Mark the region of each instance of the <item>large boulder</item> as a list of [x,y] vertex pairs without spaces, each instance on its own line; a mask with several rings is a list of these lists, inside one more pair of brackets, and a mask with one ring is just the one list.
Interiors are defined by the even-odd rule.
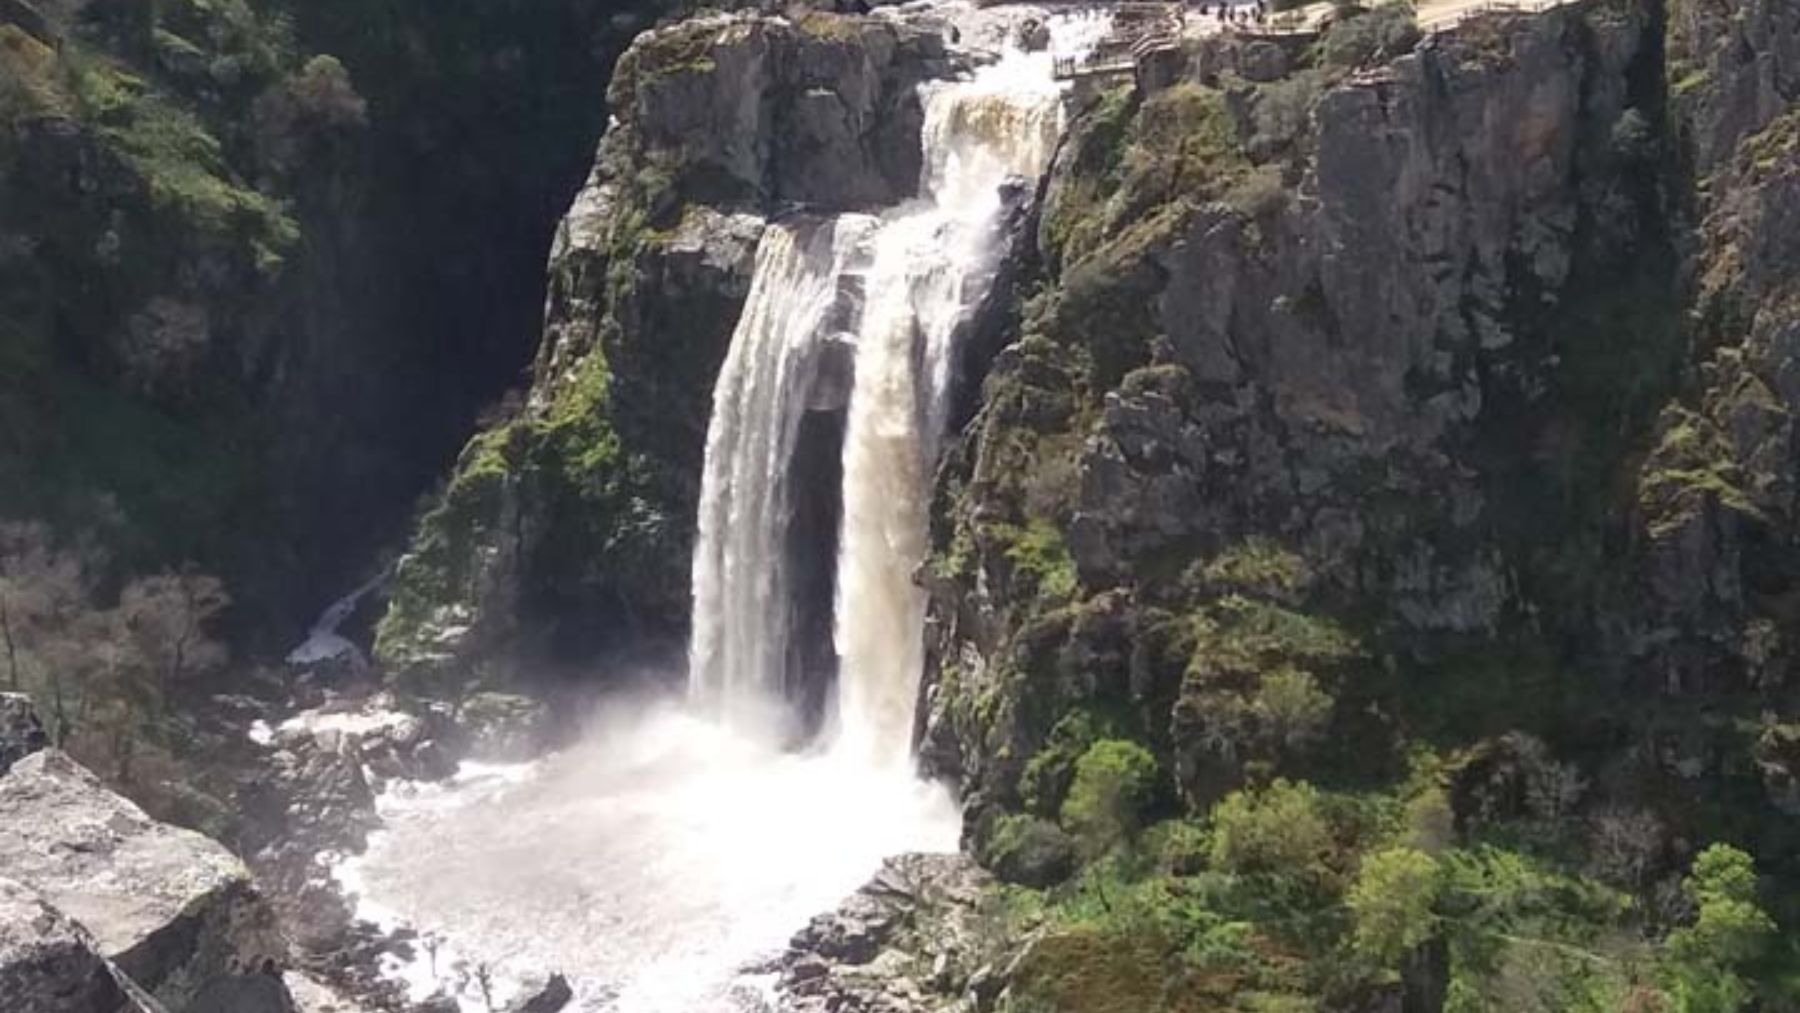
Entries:
[[5,999],[7,1013],[156,1013],[130,995],[87,931],[24,884],[0,878],[0,998]]
[[285,962],[286,949],[272,910],[259,894],[246,867],[220,845],[200,835],[153,821],[139,807],[105,788],[95,776],[59,750],[47,749],[25,758],[0,780],[0,868],[87,930],[97,952],[161,1002],[181,1010],[226,979],[274,972]]
[[16,762],[48,745],[48,738],[29,697],[14,693],[0,693],[0,776]]

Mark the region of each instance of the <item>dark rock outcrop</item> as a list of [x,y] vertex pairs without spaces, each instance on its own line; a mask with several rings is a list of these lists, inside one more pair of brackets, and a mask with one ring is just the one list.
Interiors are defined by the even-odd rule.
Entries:
[[48,737],[30,699],[20,694],[12,693],[0,693],[0,775],[4,775],[14,763],[48,746]]
[[506,1013],[557,1013],[565,1008],[573,998],[573,992],[566,978],[560,974],[554,974],[539,988],[532,990],[509,1006]]

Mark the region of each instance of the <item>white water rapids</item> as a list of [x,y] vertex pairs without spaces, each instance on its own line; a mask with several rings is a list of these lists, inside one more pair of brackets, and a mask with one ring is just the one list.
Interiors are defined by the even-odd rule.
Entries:
[[[369,916],[441,936],[435,957],[401,969],[420,998],[439,988],[456,995],[468,1012],[485,1009],[475,968],[489,966],[502,984],[522,970],[565,972],[577,989],[576,1010],[615,1013],[707,1013],[751,1009],[743,966],[778,951],[793,931],[861,885],[890,853],[954,849],[960,827],[950,794],[915,777],[910,753],[923,659],[924,594],[912,577],[924,558],[930,477],[947,414],[958,334],[990,291],[1006,218],[1004,184],[1044,174],[1062,127],[1062,88],[1052,80],[1053,51],[1075,48],[1105,27],[1091,19],[1052,20],[1052,53],[1009,52],[964,80],[926,86],[925,171],[919,198],[884,214],[792,219],[768,227],[750,293],[715,391],[693,567],[695,606],[688,701],[617,709],[599,718],[581,746],[522,767],[466,767],[450,785],[404,785],[380,799],[386,829],[340,871]],[[784,751],[793,724],[783,715],[797,666],[786,548],[796,495],[788,482],[802,415],[814,404],[827,346],[853,349],[853,380],[846,414],[833,633],[838,681],[812,749]]]

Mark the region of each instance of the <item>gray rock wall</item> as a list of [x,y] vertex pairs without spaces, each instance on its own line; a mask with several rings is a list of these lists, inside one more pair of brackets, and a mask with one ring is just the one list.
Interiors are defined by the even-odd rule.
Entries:
[[[1670,290],[1676,274],[1655,229],[1666,209],[1655,166],[1619,140],[1656,116],[1657,24],[1651,4],[1587,4],[1532,17],[1493,17],[1435,36],[1383,66],[1256,85],[1236,81],[1101,104],[1076,130],[1050,181],[1041,239],[1051,294],[1024,313],[1020,342],[1001,356],[988,380],[986,404],[941,477],[932,647],[942,682],[929,690],[925,749],[932,767],[961,776],[973,806],[1019,803],[1017,781],[1061,714],[1086,706],[1167,752],[1183,793],[1200,802],[1233,784],[1248,756],[1267,765],[1296,747],[1251,747],[1271,724],[1248,703],[1234,727],[1218,708],[1274,669],[1343,661],[1336,629],[1299,622],[1226,645],[1203,643],[1246,612],[1210,613],[1208,602],[1252,592],[1204,575],[1211,561],[1264,545],[1292,555],[1296,573],[1254,593],[1279,620],[1352,614],[1398,666],[1427,666],[1464,644],[1511,637],[1542,593],[1580,595],[1587,521],[1574,521],[1578,470],[1619,467],[1612,448],[1576,464],[1560,461],[1582,428],[1618,431],[1641,411],[1620,363],[1655,360],[1654,332],[1617,332],[1617,309],[1586,319],[1601,297],[1629,306],[1641,275]],[[1182,156],[1164,134],[1217,107],[1233,131],[1186,184],[1157,193],[1155,169]],[[1206,652],[1242,660],[1243,671],[1208,682]],[[1074,586],[1046,595],[1045,574]]]

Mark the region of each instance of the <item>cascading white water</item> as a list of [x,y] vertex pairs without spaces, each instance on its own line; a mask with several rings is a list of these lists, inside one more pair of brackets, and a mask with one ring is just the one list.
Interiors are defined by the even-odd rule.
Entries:
[[[612,708],[580,746],[521,769],[466,768],[450,785],[394,787],[380,799],[387,826],[340,875],[360,891],[365,915],[441,934],[442,951],[405,967],[418,998],[444,987],[471,1013],[488,1005],[477,986],[480,968],[567,972],[581,1013],[718,1013],[766,1007],[734,998],[744,962],[780,947],[792,929],[866,880],[888,853],[955,848],[959,822],[948,792],[915,779],[908,757],[922,658],[924,596],[912,579],[925,554],[927,491],[946,417],[959,333],[991,289],[1008,211],[1006,181],[1042,175],[1059,134],[1061,110],[1050,54],[1012,53],[962,81],[928,87],[921,197],[882,216],[778,223],[766,230],[746,307],[714,393],[693,572],[696,595],[689,696],[702,710]],[[826,748],[795,754],[760,734],[791,673],[794,603],[782,552],[796,502],[791,466],[822,346],[849,331],[855,355],[845,434],[834,618],[839,694]],[[1099,18],[1051,18],[1054,52],[1074,55],[1105,27]],[[959,17],[1022,19],[1017,7],[986,12],[949,0]]]
[[909,756],[923,658],[924,593],[913,578],[926,553],[929,480],[948,412],[958,334],[987,295],[994,275],[1005,222],[1004,185],[1012,178],[1034,181],[1046,170],[1061,130],[1061,89],[1053,82],[1049,57],[1013,53],[968,81],[930,86],[926,97],[925,170],[921,199],[889,215],[876,235],[867,309],[859,336],[844,455],[844,519],[839,550],[835,637],[840,660],[839,745],[856,758],[882,766],[904,764]]
[[793,511],[787,474],[821,347],[838,315],[833,311],[846,295],[840,279],[851,269],[873,220],[861,215],[832,220],[770,225],[760,243],[752,286],[716,385],[709,427],[693,569],[694,628],[690,652],[690,685],[693,696],[738,721],[763,724],[772,701],[782,695],[794,606],[784,554],[785,529]]

